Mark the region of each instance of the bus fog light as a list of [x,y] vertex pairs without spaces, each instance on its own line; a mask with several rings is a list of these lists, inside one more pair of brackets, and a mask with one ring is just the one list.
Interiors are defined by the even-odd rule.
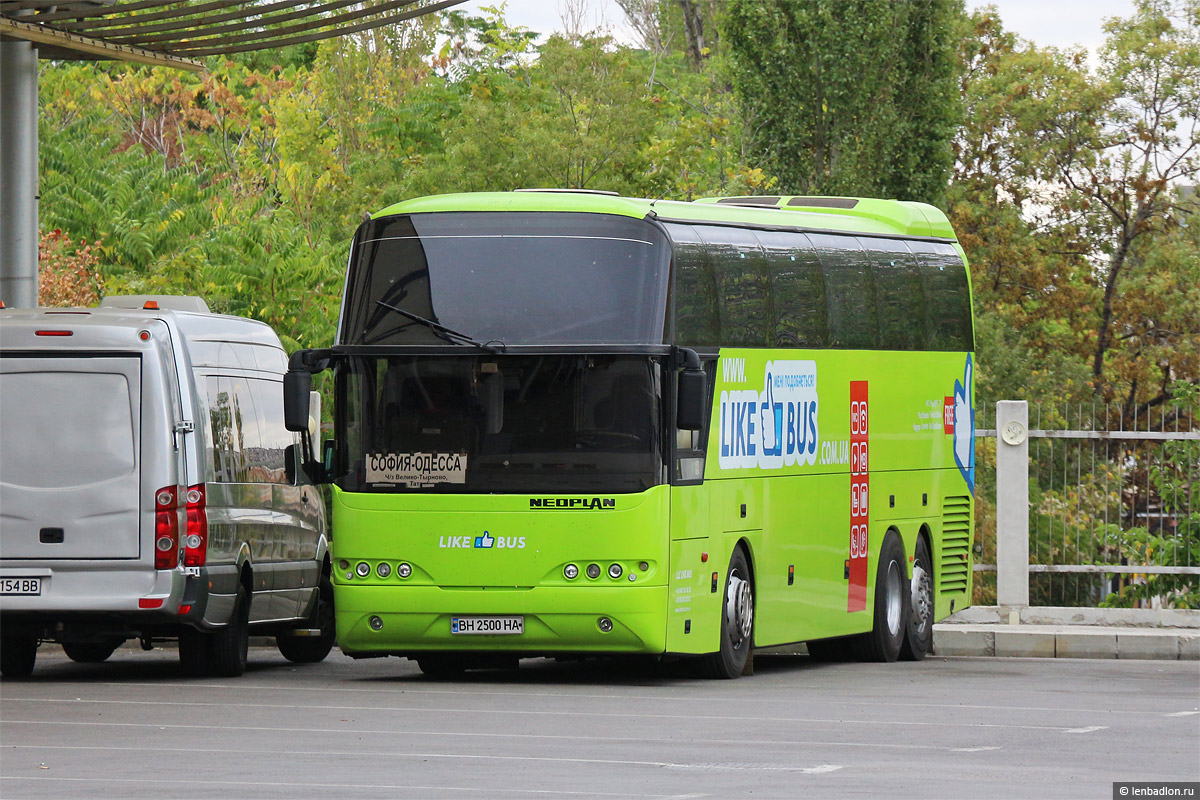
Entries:
[[387,578],[391,572],[391,566],[386,562],[380,562],[376,568],[377,575],[381,578]]
[[383,625],[383,620],[378,616],[373,615],[369,619],[369,625],[372,630],[378,631],[382,629]]
[[399,578],[406,579],[412,575],[412,567],[407,563],[400,563],[397,568],[397,574]]
[[573,564],[567,564],[564,569],[564,575],[567,579],[572,580],[578,576],[579,570],[577,566]]
[[611,632],[613,628],[613,624],[610,618],[604,617],[600,617],[597,623],[600,630],[605,633]]
[[348,570],[350,566],[349,562],[345,559],[341,559],[338,563],[340,570]]
[[638,564],[639,570],[644,572],[648,570],[649,566],[648,562],[643,561]]
[[599,565],[594,563],[587,566],[586,571],[588,578],[595,579],[599,577],[601,573],[601,569]]
[[360,562],[356,565],[355,570],[356,574],[360,577],[367,577],[370,573],[370,565],[366,562]]
[[609,565],[608,571],[609,577],[615,580],[620,578],[623,573],[623,569],[621,565],[617,563]]

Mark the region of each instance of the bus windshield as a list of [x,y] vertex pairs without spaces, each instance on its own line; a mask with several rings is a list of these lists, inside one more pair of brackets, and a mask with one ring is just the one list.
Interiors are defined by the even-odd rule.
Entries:
[[347,471],[336,483],[346,491],[442,493],[539,492],[639,492],[666,481],[660,429],[662,388],[659,360],[649,356],[613,355],[420,355],[349,359],[339,376],[340,407],[345,415]]
[[[414,214],[381,218],[364,223],[355,239],[339,342],[346,345],[438,345],[465,340],[506,345],[661,344],[664,340],[670,248],[661,230],[644,220],[614,215],[575,213],[460,212]],[[445,335],[446,327],[461,334],[457,339]],[[413,316],[436,323],[425,325]]]

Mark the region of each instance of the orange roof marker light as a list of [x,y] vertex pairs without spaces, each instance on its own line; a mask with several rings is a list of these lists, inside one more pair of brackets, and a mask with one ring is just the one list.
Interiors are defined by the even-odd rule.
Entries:
[[154,310],[159,310],[159,303],[155,300],[146,300],[143,306],[143,309]]

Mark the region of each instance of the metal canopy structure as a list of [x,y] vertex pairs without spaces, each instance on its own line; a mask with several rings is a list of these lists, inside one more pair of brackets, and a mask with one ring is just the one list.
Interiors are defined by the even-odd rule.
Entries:
[[115,60],[201,71],[206,57],[305,44],[394,24],[461,4],[466,0],[328,0],[321,2],[297,2],[293,0],[203,0],[199,2],[92,0],[59,3],[52,0],[0,0],[0,300],[10,307],[31,307],[37,304],[38,225],[37,204],[37,60]]

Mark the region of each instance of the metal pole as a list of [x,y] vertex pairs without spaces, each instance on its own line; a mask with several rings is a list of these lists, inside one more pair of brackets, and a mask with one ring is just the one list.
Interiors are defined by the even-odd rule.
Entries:
[[997,534],[997,602],[998,606],[1023,607],[1029,606],[1029,500],[1028,477],[1028,410],[1026,401],[999,401],[996,408],[997,452],[996,456]]
[[38,298],[38,117],[37,50],[31,43],[23,41],[2,41],[0,45],[0,299],[9,307],[36,307]]

